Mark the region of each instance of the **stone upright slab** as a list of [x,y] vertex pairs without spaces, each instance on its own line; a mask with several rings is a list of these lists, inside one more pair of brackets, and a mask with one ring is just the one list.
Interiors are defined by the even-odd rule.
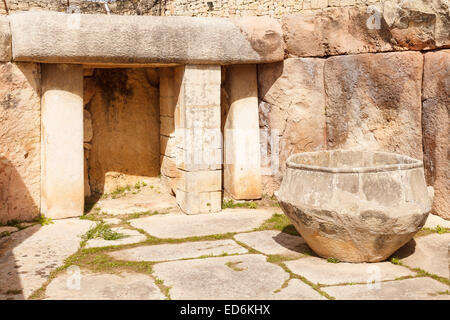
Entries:
[[443,50],[441,51],[425,53],[424,68],[422,122],[423,132],[424,154],[424,165],[428,185],[433,185],[435,194],[432,212],[446,219],[450,219],[450,166],[448,158],[450,142],[449,137],[450,89],[450,50]]
[[4,61],[6,62],[11,60],[11,32],[8,18],[3,16],[0,16],[0,61]]
[[264,156],[262,161],[263,183],[263,193],[271,195],[279,188],[285,168],[286,159],[292,154],[311,151],[326,150],[326,127],[324,79],[323,72],[325,60],[316,58],[289,58],[282,62],[270,64],[258,64],[258,87],[260,103],[259,107],[261,134],[261,149]]
[[222,161],[221,157],[222,151],[221,139],[220,104],[221,66],[207,65],[187,65],[175,68],[175,82],[180,85],[175,113],[175,121],[177,148],[177,167],[180,177],[177,181],[176,199],[180,207],[185,213],[190,214],[217,212],[221,210],[221,167]]
[[175,112],[177,105],[177,99],[179,94],[180,86],[175,77],[175,68],[161,68],[160,71],[160,152],[161,174],[162,180],[166,182],[174,193],[176,193],[176,182],[180,174],[176,167],[176,148],[175,125]]
[[422,159],[421,93],[423,64],[423,58],[420,52],[399,52],[395,53],[361,54],[352,56],[340,56],[332,57],[326,60],[324,70],[326,97],[326,106],[327,136],[329,149],[347,149],[378,150],[394,152],[413,157],[417,159]]
[[224,129],[224,189],[235,199],[260,199],[262,194],[261,185],[260,145],[259,128],[258,99],[257,72],[255,65],[234,65],[227,68],[226,89],[228,94],[230,106],[226,117]]
[[51,218],[64,218],[82,215],[84,206],[84,161],[83,138],[83,66],[77,65],[51,64],[42,64],[41,136],[41,179],[42,183],[41,204],[41,212]]
[[41,114],[40,97],[40,82],[39,65],[34,63],[0,63],[0,201],[0,224],[13,220],[29,221],[40,215],[41,180],[40,169],[41,154],[40,145],[40,118]]

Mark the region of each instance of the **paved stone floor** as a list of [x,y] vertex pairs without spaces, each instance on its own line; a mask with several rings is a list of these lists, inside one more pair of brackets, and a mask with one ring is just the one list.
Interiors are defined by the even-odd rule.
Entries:
[[[219,213],[187,216],[176,210],[156,214],[151,206],[144,213],[117,211],[106,215],[100,203],[86,217],[60,220],[48,225],[30,224],[5,229],[0,242],[0,299],[294,299],[441,299],[450,300],[448,247],[450,243],[450,232],[442,228],[449,222],[432,215],[425,228],[410,242],[393,255],[393,259],[381,263],[357,264],[338,262],[317,257],[309,248],[302,238],[295,233],[279,207],[269,207],[226,209]],[[133,208],[133,203],[126,205],[124,196],[117,207],[112,200],[106,201],[108,208]]]

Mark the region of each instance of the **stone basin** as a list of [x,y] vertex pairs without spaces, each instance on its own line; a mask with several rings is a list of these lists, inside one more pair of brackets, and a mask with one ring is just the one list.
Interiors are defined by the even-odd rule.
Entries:
[[275,193],[284,212],[313,251],[323,258],[333,258],[349,262],[376,262],[385,260],[399,248],[406,244],[424,224],[431,210],[432,200],[432,188],[426,186],[422,161],[398,154],[383,152],[333,150],[295,154],[289,157],[286,164],[287,168],[280,189]]

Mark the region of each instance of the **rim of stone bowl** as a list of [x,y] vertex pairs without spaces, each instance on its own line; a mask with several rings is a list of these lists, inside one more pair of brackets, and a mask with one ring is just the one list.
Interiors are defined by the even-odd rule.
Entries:
[[[286,166],[289,168],[332,173],[359,173],[382,172],[389,171],[406,170],[423,167],[423,162],[417,159],[405,155],[389,152],[377,151],[349,150],[338,149],[334,150],[326,150],[310,152],[297,153],[289,156],[286,162]],[[376,154],[396,157],[403,163],[361,167],[347,167],[343,168],[337,167],[331,167],[317,166],[299,163],[297,162],[299,157],[305,157],[311,155],[323,153],[328,153],[332,154],[339,152],[347,153],[352,152],[356,152]]]

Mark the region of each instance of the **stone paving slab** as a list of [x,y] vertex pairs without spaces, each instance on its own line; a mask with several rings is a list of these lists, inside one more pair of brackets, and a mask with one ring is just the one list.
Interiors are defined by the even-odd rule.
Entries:
[[117,215],[148,212],[155,212],[153,211],[165,212],[173,210],[178,210],[178,208],[175,197],[170,194],[166,190],[156,191],[163,188],[157,184],[155,188],[146,187],[138,190],[136,194],[129,193],[119,196],[121,197],[115,199],[111,198],[104,199],[97,202],[96,207],[100,207],[102,212],[112,215]]
[[161,300],[166,298],[155,284],[154,280],[149,276],[143,274],[123,273],[119,275],[111,274],[91,274],[86,271],[77,271],[69,268],[67,272],[56,277],[48,286],[46,290],[46,299],[49,300]]
[[[274,299],[283,295],[283,290],[276,296],[275,290],[280,289],[289,276],[281,267],[267,262],[264,255],[249,254],[236,256],[167,262],[159,263],[154,266],[154,276],[164,281],[164,285],[171,287],[170,292],[172,299],[194,299],[198,300],[213,299],[221,300]],[[317,297],[316,293],[311,287],[300,286],[294,282],[289,290],[296,291],[296,295],[313,298]]]
[[0,236],[3,233],[11,233],[15,232],[19,230],[17,227],[9,226],[0,226]]
[[237,234],[234,238],[239,241],[265,254],[270,255],[301,256],[305,251],[309,252],[309,248],[303,238],[274,230],[264,230],[266,231],[261,231]]
[[259,226],[273,215],[273,210],[263,209],[226,209],[218,213],[191,215],[170,214],[158,215],[130,220],[130,222],[133,227],[142,229],[151,235],[160,238],[181,238],[219,234],[223,234],[231,232],[241,232],[250,231]]
[[401,259],[402,263],[413,268],[419,268],[442,277],[449,278],[449,260],[448,247],[450,243],[450,236],[449,232],[444,234],[431,234],[426,236],[415,238],[409,242],[392,255]]
[[0,247],[0,280],[2,293],[12,290],[22,290],[22,294],[14,297],[26,298],[34,291],[41,287],[48,277],[51,272],[63,264],[64,260],[79,249],[82,235],[86,233],[95,223],[88,220],[81,220],[77,218],[75,219],[55,220],[54,223],[46,226],[36,225],[14,233],[1,242]]
[[392,280],[404,276],[416,275],[415,273],[406,268],[388,262],[372,263],[347,263],[343,262],[337,263],[330,263],[325,259],[314,257],[307,257],[296,260],[285,262],[286,266],[294,273],[302,276],[314,283],[318,283],[328,285],[347,283],[365,283],[369,280],[379,275],[379,281]]
[[106,219],[102,219],[105,223],[110,225],[114,225],[118,224],[122,222],[122,220],[118,218],[104,218]]
[[448,290],[448,286],[430,278],[413,278],[409,279],[395,281],[381,282],[379,289],[374,288],[370,289],[365,285],[354,285],[327,287],[321,289],[337,299],[360,300],[425,300],[450,299],[450,295],[435,296],[429,295],[432,293],[442,292]]
[[450,229],[450,220],[446,220],[441,217],[430,213],[424,226],[424,227],[433,229],[439,226]]
[[167,244],[144,246],[117,251],[109,253],[109,255],[116,259],[132,261],[163,261],[176,260],[190,258],[197,258],[202,256],[211,255],[218,256],[225,253],[228,254],[236,254],[247,253],[247,250],[232,240],[217,240],[215,241],[202,241],[173,244]]
[[269,299],[280,300],[328,300],[316,291],[311,288],[310,286],[298,279],[290,279],[287,287],[276,293]]
[[147,238],[145,235],[135,230],[127,229],[119,227],[117,228],[111,228],[111,230],[122,234],[126,235],[127,237],[115,240],[95,239],[88,240],[84,248],[102,247],[130,244],[141,242],[146,240]]

